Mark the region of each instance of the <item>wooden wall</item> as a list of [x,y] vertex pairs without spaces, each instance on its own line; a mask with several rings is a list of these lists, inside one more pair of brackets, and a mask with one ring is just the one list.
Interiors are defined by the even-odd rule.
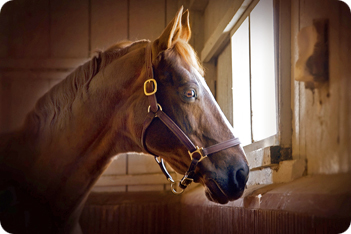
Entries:
[[[293,88],[292,97],[293,121],[293,157],[307,160],[307,170],[308,174],[326,174],[351,172],[351,94],[350,90],[351,86],[351,15],[350,10],[344,2],[333,0],[301,0],[292,2],[292,84]],[[329,19],[329,82],[319,85],[320,87],[313,90],[305,88],[305,83],[293,81],[295,62],[298,56],[296,38],[298,31],[303,28],[312,25],[314,19]]]
[[[155,39],[159,36],[165,27],[173,18],[181,3],[175,0],[39,0],[14,0],[5,4],[1,11],[0,18],[0,133],[12,131],[20,127],[26,115],[34,106],[37,100],[53,86],[65,78],[73,69],[91,58],[96,50],[103,50],[115,43],[122,40]],[[157,190],[162,190],[166,188],[167,181],[154,161],[153,157],[135,154],[123,154],[118,157],[98,182],[95,189],[99,191],[104,190],[124,191]],[[194,17],[191,22],[201,24]],[[199,30],[194,30],[194,34],[200,34]]]

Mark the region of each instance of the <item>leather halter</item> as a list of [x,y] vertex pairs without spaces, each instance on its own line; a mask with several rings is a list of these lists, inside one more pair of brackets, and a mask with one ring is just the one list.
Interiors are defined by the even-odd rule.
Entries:
[[[148,113],[144,122],[141,139],[141,144],[143,149],[154,156],[156,161],[167,178],[171,183],[172,192],[176,194],[182,193],[187,186],[192,182],[196,167],[199,162],[209,155],[241,144],[238,138],[234,138],[206,148],[195,146],[191,140],[188,137],[168,115],[162,111],[162,107],[157,102],[156,96],[157,88],[157,81],[154,79],[152,63],[152,52],[151,43],[149,43],[146,48],[145,57],[146,73],[147,79],[144,84],[144,93],[148,98],[149,102]],[[192,161],[187,171],[182,179],[177,184],[170,175],[165,167],[163,159],[149,151],[146,146],[145,139],[147,129],[155,118],[159,118],[178,138],[188,150],[188,152]],[[174,186],[179,186],[182,190],[178,193]]]

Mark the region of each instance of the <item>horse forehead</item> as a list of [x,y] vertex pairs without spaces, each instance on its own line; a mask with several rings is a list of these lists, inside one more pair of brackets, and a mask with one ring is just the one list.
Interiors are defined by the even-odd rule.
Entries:
[[183,65],[181,64],[183,63],[178,63],[175,67],[176,72],[180,74],[181,82],[181,83],[194,82],[201,86],[205,87],[207,91],[211,92],[205,80],[202,76],[197,69],[188,64],[187,66]]

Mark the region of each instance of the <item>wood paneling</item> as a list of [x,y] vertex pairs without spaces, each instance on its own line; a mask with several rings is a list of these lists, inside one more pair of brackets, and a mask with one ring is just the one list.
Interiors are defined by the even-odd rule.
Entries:
[[49,55],[49,5],[49,1],[41,0],[36,1],[32,0],[20,2],[16,1],[5,6],[12,9],[7,9],[11,15],[7,15],[5,10],[5,17],[6,15],[8,25],[3,25],[0,27],[5,27],[5,32],[8,36],[6,45],[7,49],[7,56],[14,58],[30,58],[45,57]]
[[217,63],[217,78],[218,76],[217,83],[217,93],[221,95],[217,95],[217,101],[223,111],[224,114],[229,121],[232,126],[233,124],[233,98],[232,87],[232,69],[231,48],[230,43],[224,50],[218,58]]
[[102,194],[92,193],[89,197],[81,217],[81,225],[84,233],[97,233],[101,234],[120,233],[148,233],[156,234],[160,233],[211,234],[215,233],[228,234],[238,233],[249,234],[259,233],[264,234],[281,234],[342,233],[349,227],[351,217],[350,212],[350,180],[343,175],[320,175],[302,178],[294,182],[265,186],[260,186],[250,190],[246,190],[246,196],[235,201],[224,205],[215,204],[207,199],[202,186],[187,191],[179,196],[174,195],[169,192],[117,193],[106,193]]
[[87,0],[72,1],[68,0],[52,0],[50,3],[50,12],[51,16],[50,25],[50,55],[53,57],[77,58],[88,57],[89,39],[89,1]]
[[1,133],[11,131],[10,127],[11,119],[11,106],[9,98],[11,97],[11,80],[5,79],[5,75],[0,74],[0,123],[0,127]]
[[128,39],[128,0],[121,0],[117,1],[113,0],[107,0],[103,1],[99,0],[92,0],[91,3],[91,50],[92,54],[96,49],[105,49],[119,41]]
[[[311,25],[314,19],[324,18],[329,20],[329,83],[321,84],[314,90],[306,89],[303,83],[299,84],[298,92],[294,92],[295,98],[294,111],[299,112],[298,121],[296,121],[299,136],[298,140],[293,140],[294,148],[293,152],[296,157],[306,157],[308,164],[308,174],[329,173],[338,173],[351,171],[351,141],[349,133],[351,129],[349,114],[351,100],[349,92],[347,87],[350,87],[350,50],[351,42],[350,38],[351,32],[350,28],[351,17],[349,11],[343,3],[331,0],[325,0],[321,1],[313,0],[307,1],[300,1],[299,6],[294,4],[294,14],[295,22],[299,22],[299,29]],[[293,31],[292,39],[296,36],[296,31]],[[296,46],[291,49],[296,52]],[[297,139],[295,131],[293,137]]]
[[338,130],[339,132],[339,138],[337,142],[340,146],[339,153],[341,157],[340,163],[341,167],[341,171],[351,171],[351,117],[351,94],[350,90],[351,86],[351,18],[350,9],[344,2],[338,1],[340,12],[339,19],[340,19],[339,23],[340,33],[339,38],[340,42],[339,47],[339,58],[342,63],[340,63],[344,72],[340,75],[340,98],[339,96],[341,115],[340,113],[339,120]]
[[0,13],[0,58],[7,57],[9,48],[8,49],[9,44],[11,28],[11,27],[8,26],[11,25],[11,18],[13,14],[13,9],[12,5],[15,4],[11,1],[6,3],[2,6]]
[[202,12],[194,11],[190,11],[190,21],[192,34],[191,38],[189,42],[197,52],[198,57],[200,58],[200,53],[202,49],[204,46],[204,32],[203,27],[204,29],[204,19],[203,14]]
[[164,26],[168,25],[169,22],[175,17],[176,13],[180,7],[178,7],[178,2],[180,1],[168,0],[167,0],[165,1],[166,5],[166,23],[165,21],[166,25]]
[[207,42],[207,41],[211,36],[223,18],[223,17],[227,12],[229,8],[233,5],[233,1],[231,0],[209,0],[208,4],[204,12],[204,23],[207,27],[204,27],[204,41]]
[[128,162],[128,169],[127,169],[129,174],[139,174],[156,173],[160,172],[160,169],[153,156],[149,155],[141,154],[127,154],[129,155]]
[[129,23],[129,39],[133,41],[140,39],[144,39],[155,40],[162,32],[166,25],[165,0],[130,0],[130,5],[129,12],[130,10]]

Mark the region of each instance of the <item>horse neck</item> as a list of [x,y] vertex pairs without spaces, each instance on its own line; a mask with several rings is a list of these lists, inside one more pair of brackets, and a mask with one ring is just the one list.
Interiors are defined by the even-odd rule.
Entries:
[[88,141],[94,150],[110,156],[130,151],[140,151],[138,129],[142,122],[134,122],[136,118],[135,113],[135,109],[139,109],[146,101],[142,91],[143,79],[144,58],[144,48],[139,46],[124,56],[115,60],[103,70],[98,73],[91,82],[89,90],[81,90],[80,98],[76,99],[72,106],[72,112],[74,116],[70,118],[71,124],[68,132],[73,132],[77,137],[82,136],[91,135],[91,141]]
[[[144,53],[145,41],[141,41],[131,45],[118,59],[113,59],[109,50],[107,56],[103,57],[101,62],[103,67],[100,70],[92,79],[87,78],[79,79],[86,83],[80,86],[73,96],[71,90],[77,88],[77,78],[72,74],[40,99],[35,110],[28,115],[24,130],[28,132],[36,133],[37,142],[43,146],[52,144],[54,141],[56,145],[62,141],[66,141],[64,145],[68,146],[72,143],[77,144],[75,148],[85,150],[90,147],[83,145],[87,143],[92,146],[92,143],[104,139],[104,135],[112,134],[109,128],[119,129],[119,131],[114,133],[114,142],[123,136],[123,141],[129,140],[129,138],[135,138],[135,133],[128,137],[131,129],[125,129],[125,117],[130,114],[130,109],[127,104],[131,105],[131,99],[135,99],[135,90],[140,88],[142,84],[138,82],[138,78],[144,63]],[[110,149],[118,153],[125,150],[136,150],[135,146],[124,149],[117,144],[117,149]],[[94,65],[96,61],[93,65],[89,64],[88,70],[95,70]],[[56,104],[46,107],[48,102]],[[126,145],[134,145],[131,143]]]
[[[51,209],[66,213],[72,212],[88,193],[95,182],[110,163],[112,156],[122,152],[133,151],[139,151],[138,138],[141,133],[141,127],[144,120],[135,114],[133,109],[147,108],[147,101],[142,92],[143,78],[142,74],[144,63],[144,48],[140,47],[112,62],[95,76],[88,85],[78,89],[72,102],[64,112],[61,106],[55,106],[60,112],[49,112],[50,107],[39,109],[38,108],[28,115],[24,126],[21,130],[6,137],[6,143],[0,139],[0,178],[10,178],[25,186],[25,191],[30,191],[31,196],[37,196],[45,198],[50,204]],[[65,95],[64,84],[61,84],[45,95],[37,105],[44,107],[47,100],[56,103],[54,90],[58,89]],[[8,182],[0,182],[0,188]],[[73,80],[67,79],[63,83],[69,83]],[[131,119],[142,119],[136,122]]]

